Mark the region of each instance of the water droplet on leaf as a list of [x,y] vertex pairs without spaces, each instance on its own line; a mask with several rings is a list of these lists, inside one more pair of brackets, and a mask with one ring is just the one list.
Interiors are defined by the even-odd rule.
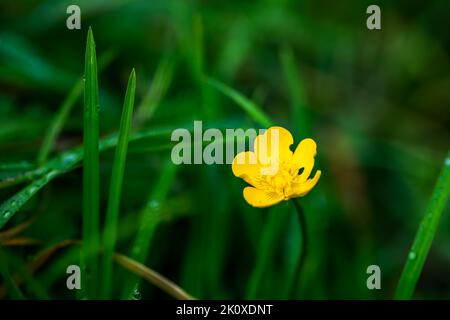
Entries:
[[132,300],[141,300],[141,294],[138,289],[134,289],[132,298],[134,299]]

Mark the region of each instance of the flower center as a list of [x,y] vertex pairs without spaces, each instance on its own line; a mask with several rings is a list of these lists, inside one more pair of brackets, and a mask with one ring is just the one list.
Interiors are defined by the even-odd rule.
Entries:
[[292,184],[296,182],[299,172],[299,170],[293,167],[291,163],[286,163],[282,162],[284,163],[279,164],[278,171],[273,175],[268,175],[262,176],[262,180],[264,185],[270,190],[278,194],[282,194],[286,200],[288,199],[292,189]]

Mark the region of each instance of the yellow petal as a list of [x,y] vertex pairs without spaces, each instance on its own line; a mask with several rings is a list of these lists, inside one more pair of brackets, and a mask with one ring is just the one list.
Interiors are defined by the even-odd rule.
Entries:
[[278,203],[284,199],[283,195],[277,193],[259,189],[252,187],[246,187],[243,192],[244,199],[252,206],[261,208],[271,206]]
[[318,170],[312,179],[308,179],[306,182],[298,183],[297,183],[292,186],[292,190],[290,196],[289,194],[289,198],[291,198],[300,197],[305,195],[311,191],[317,183],[321,175],[321,171],[319,170]]
[[301,141],[298,145],[293,155],[292,160],[293,165],[295,170],[299,170],[300,168],[304,168],[304,169],[297,181],[300,182],[305,182],[310,175],[314,166],[315,159],[314,158],[316,154],[317,146],[313,139],[308,138]]
[[[284,128],[280,127],[271,127],[264,132],[264,134],[257,136],[254,142],[254,152],[257,157],[260,164],[264,167],[278,166],[280,163],[292,161],[292,152],[289,147],[293,144],[293,138],[290,132]],[[270,173],[264,173],[269,175]],[[276,174],[276,172],[271,173]]]
[[246,152],[242,152],[237,155],[234,159],[232,165],[232,171],[235,176],[241,178],[248,183],[254,186],[258,186],[258,182],[260,178],[261,166],[258,164],[256,156],[254,152],[248,151]]

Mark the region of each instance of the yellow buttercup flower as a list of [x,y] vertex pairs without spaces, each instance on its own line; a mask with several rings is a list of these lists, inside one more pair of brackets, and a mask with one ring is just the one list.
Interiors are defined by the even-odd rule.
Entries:
[[321,171],[317,170],[313,178],[309,178],[314,166],[316,151],[316,143],[311,139],[304,139],[299,143],[294,152],[290,151],[290,147],[294,142],[291,133],[287,130],[281,127],[271,127],[262,134],[257,136],[254,142],[254,151],[248,151],[239,153],[234,159],[232,165],[233,174],[237,177],[241,178],[251,185],[243,189],[243,195],[246,201],[251,205],[255,207],[266,207],[274,205],[282,201],[306,195],[317,183],[321,175]]

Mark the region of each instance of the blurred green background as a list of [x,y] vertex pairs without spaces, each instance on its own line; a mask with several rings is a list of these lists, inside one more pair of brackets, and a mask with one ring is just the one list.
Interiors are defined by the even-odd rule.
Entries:
[[[120,0],[52,1],[8,1],[0,3],[0,201],[4,202],[41,174],[38,169],[60,153],[83,144],[83,97],[74,93],[73,105],[48,157],[42,156],[43,141],[69,94],[83,74],[87,28],[92,25],[99,61],[100,113],[101,137],[118,131],[127,79],[133,66],[137,71],[137,88],[134,131],[159,130],[163,133],[130,142],[121,204],[118,251],[128,256],[139,230],[145,229],[145,252],[139,254],[147,266],[166,276],[195,297],[208,299],[249,298],[286,299],[301,243],[295,212],[289,201],[268,209],[251,208],[242,198],[243,181],[232,176],[231,165],[171,165],[170,160],[170,131],[181,127],[192,128],[193,120],[202,120],[205,127],[240,128],[260,127],[233,101],[203,80],[203,74],[225,83],[258,104],[278,125],[290,128],[296,142],[311,136],[319,145],[315,168],[323,171],[316,189],[300,200],[307,216],[310,246],[298,298],[321,299],[388,299],[392,298],[409,249],[428,201],[450,142],[450,29],[448,25],[449,4],[445,1],[376,1],[381,8],[382,30],[366,29],[366,8],[374,1],[144,1]],[[66,266],[79,263],[75,246],[62,247],[34,271],[29,268],[40,252],[68,239],[80,239],[82,210],[82,169],[79,165],[48,183],[21,208],[1,231],[8,230],[32,219],[31,226],[2,244],[3,269],[23,279],[20,289],[27,298],[73,299],[77,294],[66,289]],[[450,299],[450,213],[447,206],[414,297]],[[105,211],[114,150],[101,152],[101,211]],[[131,273],[115,267],[113,298],[126,296]],[[136,299],[170,298],[153,285],[143,282],[134,290]],[[81,9],[81,30],[66,29],[66,7],[77,3]],[[382,290],[368,290],[366,268],[373,263],[381,268]],[[2,285],[0,297],[14,298]]]

